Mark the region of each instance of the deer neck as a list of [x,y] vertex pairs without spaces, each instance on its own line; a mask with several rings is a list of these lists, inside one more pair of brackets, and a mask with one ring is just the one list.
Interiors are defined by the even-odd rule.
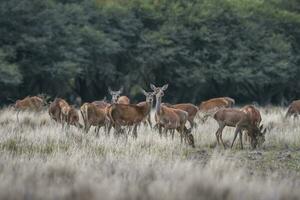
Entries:
[[160,115],[161,113],[160,108],[161,110],[161,101],[162,97],[160,96],[156,96],[156,105],[155,110],[157,115]]

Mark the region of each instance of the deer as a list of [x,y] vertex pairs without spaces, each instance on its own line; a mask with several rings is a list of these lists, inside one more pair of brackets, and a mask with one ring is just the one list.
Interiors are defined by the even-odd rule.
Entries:
[[220,97],[218,98],[214,98],[201,102],[202,103],[198,106],[199,108],[199,114],[203,114],[203,116],[200,120],[204,123],[208,118],[209,117],[213,115],[214,112],[222,108],[230,108],[234,106],[235,102],[235,100],[229,97]]
[[298,118],[298,116],[300,113],[300,100],[294,100],[296,101],[292,101],[292,102],[289,106],[285,116],[285,118],[287,118],[291,116],[295,117],[293,118]]
[[18,116],[20,111],[26,111],[24,110],[35,111],[41,111],[44,105],[44,101],[41,97],[35,96],[29,97],[31,96],[28,96],[21,100],[17,100],[14,106],[14,107],[17,111],[17,121],[19,121],[19,117]]
[[84,124],[84,130],[87,134],[88,133],[91,126],[96,126],[96,136],[99,136],[99,132],[100,128],[104,126],[105,127],[107,123],[106,112],[106,108],[101,108],[96,105],[93,103],[85,103],[81,106],[80,110]]
[[222,137],[222,133],[223,129],[227,126],[236,128],[234,134],[234,138],[231,145],[231,149],[233,147],[235,140],[238,134],[239,134],[241,149],[243,149],[242,137],[242,133],[243,129],[248,131],[248,135],[251,139],[251,146],[254,150],[258,144],[260,147],[265,140],[265,135],[266,129],[262,131],[263,127],[258,127],[252,123],[251,116],[247,113],[238,109],[230,108],[223,108],[219,110],[213,115],[213,117],[218,123],[219,127],[215,134],[216,134],[217,142],[219,146],[220,142],[220,140],[225,150],[226,147],[223,141]]
[[[243,107],[240,110],[248,114],[250,118],[251,123],[255,126],[260,127],[260,124],[262,120],[261,115],[259,111],[255,106],[251,105],[247,105]],[[248,132],[245,136],[245,141],[250,141],[250,137],[248,137]]]
[[143,90],[143,93],[146,97],[146,102],[144,103],[140,103],[139,105],[129,104],[122,104],[114,103],[108,107],[108,116],[111,122],[115,129],[115,135],[119,135],[121,131],[121,126],[134,126],[132,132],[133,137],[136,138],[137,136],[137,129],[139,125],[147,116],[150,113],[151,109],[151,104],[149,96],[154,94],[148,93]]
[[162,103],[162,105],[172,108],[179,109],[187,112],[188,114],[188,121],[190,124],[191,130],[196,126],[196,122],[195,124],[194,119],[196,115],[198,112],[198,107],[190,103],[184,103],[172,105],[167,103]]
[[108,88],[108,90],[110,94],[112,97],[111,103],[112,102],[113,103],[117,103],[118,99],[119,99],[120,95],[123,91],[124,88],[122,87],[119,89],[121,90],[113,91],[110,89],[112,88]]
[[[142,89],[142,93],[145,95],[146,99],[146,101],[141,102],[135,105],[140,106],[145,106],[143,105],[147,104],[148,107],[149,105],[149,112],[145,119],[143,121],[144,125],[148,124],[150,127],[151,128],[152,128],[151,115],[151,109],[153,106],[153,99],[154,93],[152,92],[146,92],[146,91]],[[150,102],[150,104],[146,103],[148,102]]]
[[76,109],[68,104],[65,100],[60,98],[57,98],[50,104],[48,112],[51,118],[58,122],[62,123],[62,128],[64,128],[64,124],[66,123],[67,124],[67,128],[71,125],[73,125],[80,128],[82,127],[80,123],[79,122],[79,116]]
[[164,91],[168,88],[168,84],[163,85],[165,86],[159,87],[154,86],[156,85],[151,84],[150,86],[153,91],[154,91],[156,96],[155,115],[155,119],[159,129],[159,134],[162,135],[162,126],[165,130],[165,134],[169,130],[174,132],[174,129],[178,131],[180,135],[181,142],[182,142],[184,138],[184,141],[193,147],[195,148],[193,135],[187,131],[185,125],[188,119],[188,113],[185,111],[178,109],[172,108],[165,106],[161,105],[162,98],[164,95]]

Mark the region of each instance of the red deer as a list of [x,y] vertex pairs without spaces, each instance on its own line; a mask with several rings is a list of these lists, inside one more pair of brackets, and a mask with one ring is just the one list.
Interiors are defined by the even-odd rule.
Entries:
[[[147,122],[150,127],[151,128],[152,128],[151,115],[151,109],[153,105],[153,99],[154,93],[152,92],[146,92],[146,91],[142,89],[143,94],[146,96],[146,101],[138,103],[137,106],[145,106],[143,105],[147,104],[148,107],[149,105],[149,112],[145,119],[144,120],[144,124],[147,124]],[[150,104],[146,103],[148,102],[150,102]]]
[[194,119],[198,111],[198,107],[190,103],[184,103],[172,105],[171,104],[163,103],[162,105],[177,109],[179,109],[187,112],[188,114],[188,120],[190,124],[191,128],[191,129],[196,125],[194,121]]
[[106,114],[105,109],[107,108],[100,108],[96,105],[93,103],[86,103],[82,105],[80,109],[81,113],[84,123],[84,129],[87,134],[91,126],[97,126],[96,133],[97,137],[99,134],[99,130],[101,127],[106,125]]
[[33,96],[31,97],[27,97],[21,100],[17,100],[14,107],[17,111],[18,109],[17,116],[17,121],[19,121],[19,120],[18,116],[20,111],[23,111],[27,110],[32,111],[41,111],[43,107],[44,103],[44,100],[41,98],[37,96]]
[[151,88],[155,93],[156,97],[155,116],[156,123],[158,124],[160,136],[162,134],[161,130],[162,126],[165,130],[165,134],[169,130],[171,131],[176,130],[180,133],[181,141],[184,139],[187,143],[193,147],[194,147],[194,139],[192,134],[188,133],[188,132],[185,126],[186,122],[188,119],[188,113],[182,110],[173,108],[170,108],[166,106],[161,105],[162,98],[164,95],[164,91],[168,88],[168,84],[167,84],[162,87],[157,87],[152,84],[151,83]]
[[[112,124],[115,129],[115,134],[119,134],[121,130],[121,126],[134,126],[132,132],[133,136],[137,138],[137,128],[140,123],[145,119],[151,110],[151,104],[150,102],[146,100],[146,103],[140,104],[141,105],[127,104],[120,104],[114,103],[110,106],[108,108],[108,117]],[[146,92],[143,94],[148,95]],[[145,98],[148,99],[150,98]]]
[[300,113],[300,100],[296,100],[292,102],[289,106],[287,112],[285,116],[286,118],[292,116],[294,116],[294,118],[297,118]]
[[227,126],[232,127],[236,127],[233,142],[232,140],[231,149],[237,136],[238,133],[239,135],[241,147],[243,150],[242,137],[242,133],[243,129],[248,131],[248,135],[251,139],[251,144],[252,148],[256,148],[257,145],[261,145],[265,140],[264,135],[266,131],[266,130],[262,131],[262,127],[256,127],[258,126],[252,124],[252,121],[249,114],[237,109],[229,108],[224,108],[219,110],[213,115],[214,119],[218,122],[219,126],[219,127],[216,133],[217,143],[222,143],[224,148],[226,148],[222,138],[222,132],[226,125]]
[[104,109],[109,106],[110,106],[110,102],[109,104],[106,100],[106,96],[103,100],[97,101],[95,101],[91,102],[99,108]]
[[[255,126],[259,127],[262,120],[261,115],[258,109],[256,108],[252,105],[247,105],[240,109],[240,110],[248,114],[250,118],[251,123]],[[250,137],[249,139],[248,134],[246,134],[245,137],[245,141],[250,141]]]
[[51,118],[58,122],[62,123],[62,127],[64,127],[64,123],[68,124],[67,125],[67,127],[71,125],[73,125],[77,127],[81,127],[81,125],[79,123],[79,116],[76,109],[71,106],[64,100],[60,98],[56,98],[50,105],[48,111]]
[[199,106],[199,113],[203,114],[202,121],[203,122],[205,122],[207,119],[209,117],[219,109],[222,108],[228,108],[233,107],[233,106],[235,103],[234,99],[233,99],[229,97],[218,97],[220,98],[216,98],[210,99],[206,101],[201,102],[201,103]]

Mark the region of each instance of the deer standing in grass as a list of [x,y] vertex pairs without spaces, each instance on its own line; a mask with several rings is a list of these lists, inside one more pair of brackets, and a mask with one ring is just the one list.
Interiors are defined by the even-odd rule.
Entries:
[[188,113],[182,110],[178,109],[170,108],[166,106],[161,105],[162,98],[164,95],[164,91],[168,88],[168,84],[167,84],[162,87],[157,87],[152,84],[151,83],[151,88],[155,93],[156,97],[155,116],[156,123],[158,124],[159,132],[161,136],[162,134],[162,128],[164,128],[165,133],[165,135],[169,129],[173,133],[175,129],[176,130],[180,133],[181,143],[183,140],[193,147],[194,147],[194,139],[192,134],[188,133],[187,129],[186,129],[185,125],[188,119]]
[[[253,126],[254,126],[260,127],[260,124],[262,120],[261,115],[258,109],[252,105],[247,105],[243,107],[240,110],[244,112],[249,115],[250,119],[251,122]],[[248,132],[246,132],[245,137],[245,141],[250,141],[251,143],[250,139],[252,139],[248,136]]]
[[222,108],[228,108],[233,107],[234,103],[235,105],[235,100],[229,97],[218,97],[220,98],[216,98],[210,99],[206,101],[201,102],[201,103],[199,106],[199,114],[201,114],[204,116],[200,118],[203,123],[209,118],[207,117],[213,116],[214,113],[218,110]]
[[143,121],[144,125],[148,124],[150,127],[151,128],[152,128],[151,115],[151,110],[153,106],[153,101],[154,93],[152,92],[146,92],[146,91],[142,89],[143,94],[146,96],[146,101],[141,102],[136,105],[139,106],[144,106],[146,103],[149,108],[149,112],[146,117]]
[[86,103],[81,106],[80,111],[83,119],[84,125],[84,129],[87,134],[91,126],[96,126],[96,134],[98,137],[100,128],[104,126],[105,127],[107,123],[106,113],[105,109],[107,108],[101,108],[96,105],[93,103]]
[[188,120],[190,124],[191,129],[192,129],[196,126],[196,122],[195,124],[194,119],[198,111],[198,107],[190,103],[184,103],[172,105],[167,103],[163,103],[162,105],[172,108],[179,109],[187,112],[188,114]]
[[252,123],[251,118],[249,114],[237,109],[229,108],[224,108],[219,110],[214,114],[214,118],[218,123],[219,127],[215,134],[216,134],[217,142],[218,144],[222,143],[224,148],[226,148],[222,138],[222,133],[223,129],[227,126],[232,127],[236,127],[233,142],[232,140],[231,148],[232,148],[236,138],[239,133],[239,135],[241,148],[243,149],[242,137],[242,133],[243,129],[248,131],[248,135],[251,139],[251,144],[252,148],[256,148],[257,144],[260,146],[265,140],[265,137],[264,137],[266,130],[262,131],[262,127],[258,127]]
[[63,129],[66,122],[67,128],[71,125],[73,125],[80,128],[81,126],[79,122],[79,116],[76,109],[68,104],[65,100],[60,98],[56,98],[50,105],[48,111],[51,118],[58,122],[62,123],[62,127]]
[[37,96],[28,97],[30,96],[27,97],[21,100],[17,100],[14,106],[14,107],[17,111],[17,121],[19,121],[19,117],[18,116],[20,111],[26,111],[24,110],[35,111],[41,111],[44,105],[44,100],[41,98]]
[[297,118],[300,113],[300,100],[296,100],[292,102],[289,106],[287,112],[285,116],[285,118],[292,116],[294,116],[294,118]]
[[112,125],[115,129],[115,135],[119,135],[121,131],[121,127],[124,126],[133,126],[132,134],[136,139],[137,135],[137,129],[139,125],[147,116],[151,110],[151,102],[149,101],[150,97],[149,96],[153,95],[152,93],[148,93],[143,90],[143,93],[146,97],[146,102],[138,105],[130,104],[120,104],[114,103],[110,106],[108,108],[108,116],[112,124]]

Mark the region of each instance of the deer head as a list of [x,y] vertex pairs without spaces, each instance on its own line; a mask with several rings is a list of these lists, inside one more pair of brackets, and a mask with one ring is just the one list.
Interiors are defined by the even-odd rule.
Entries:
[[156,85],[150,84],[151,89],[153,90],[155,95],[158,97],[159,96],[160,97],[164,96],[164,91],[168,88],[168,84],[163,85],[165,86],[159,87],[154,86]]
[[252,139],[251,144],[252,148],[256,148],[256,146],[257,146],[261,147],[264,142],[265,142],[265,138],[266,128],[263,128],[263,125],[259,126],[261,127],[257,127],[255,126],[254,130],[253,128],[254,137]]
[[119,89],[121,90],[116,91],[112,91],[111,88],[108,88],[109,92],[112,97],[112,103],[116,103],[120,95],[123,91],[123,86]]
[[146,102],[151,103],[153,102],[153,96],[156,94],[153,92],[147,92],[143,89],[141,89],[142,93],[144,94],[146,98]]

